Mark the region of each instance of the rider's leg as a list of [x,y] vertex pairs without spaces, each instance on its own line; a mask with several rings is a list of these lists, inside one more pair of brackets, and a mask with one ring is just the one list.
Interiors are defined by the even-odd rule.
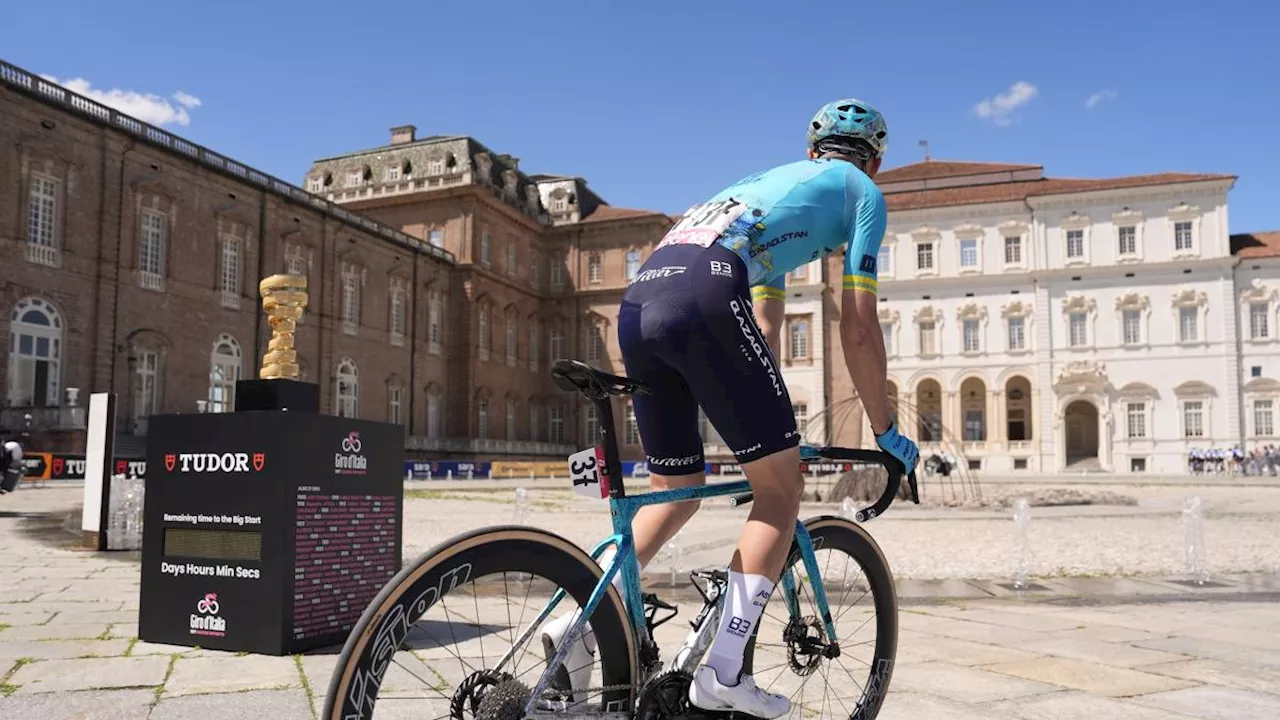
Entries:
[[742,469],[751,485],[754,496],[751,512],[741,534],[730,567],[730,585],[720,628],[706,659],[706,664],[714,669],[720,682],[726,685],[736,685],[742,669],[745,646],[781,573],[794,536],[804,484],[798,447],[793,447],[743,465]]

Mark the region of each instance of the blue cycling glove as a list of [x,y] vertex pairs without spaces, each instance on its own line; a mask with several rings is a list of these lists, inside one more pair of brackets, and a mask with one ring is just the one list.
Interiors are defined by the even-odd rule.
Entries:
[[917,445],[912,441],[899,433],[896,420],[885,433],[875,436],[876,444],[880,449],[894,457],[902,463],[904,475],[914,471],[919,459],[919,451]]

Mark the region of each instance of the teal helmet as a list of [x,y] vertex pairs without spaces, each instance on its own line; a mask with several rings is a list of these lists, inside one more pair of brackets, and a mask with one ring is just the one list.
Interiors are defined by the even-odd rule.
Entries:
[[809,148],[816,150],[824,140],[831,139],[855,151],[865,142],[866,148],[862,151],[871,150],[869,159],[883,157],[887,149],[887,126],[881,113],[866,103],[852,98],[832,102],[822,107],[813,118],[810,124],[807,137]]

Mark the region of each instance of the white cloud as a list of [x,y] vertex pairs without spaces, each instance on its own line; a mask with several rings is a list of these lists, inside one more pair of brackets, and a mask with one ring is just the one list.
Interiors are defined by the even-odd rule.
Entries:
[[114,89],[105,90],[94,88],[88,79],[78,78],[61,80],[49,75],[41,75],[44,79],[126,114],[153,125],[160,126],[175,124],[188,127],[191,120],[188,110],[198,107],[202,104],[199,98],[180,90],[172,95],[173,102],[166,98],[152,94],[145,94],[130,90]]
[[974,110],[980,118],[989,119],[998,126],[1007,126],[1013,122],[1012,114],[1014,110],[1028,103],[1038,95],[1038,89],[1029,82],[1017,81],[1006,92],[983,100],[975,105]]
[[1091,110],[1104,101],[1115,99],[1117,95],[1116,91],[1110,90],[1103,90],[1090,95],[1085,101],[1085,107]]

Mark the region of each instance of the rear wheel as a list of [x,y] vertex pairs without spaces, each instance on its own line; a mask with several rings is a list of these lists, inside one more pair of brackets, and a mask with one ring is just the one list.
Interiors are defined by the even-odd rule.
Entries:
[[[361,616],[343,648],[329,686],[321,720],[361,720],[392,715],[463,720],[518,718],[523,702],[546,669],[540,628],[522,640],[521,636],[559,587],[567,594],[542,625],[586,605],[602,574],[597,564],[579,548],[556,534],[529,527],[494,527],[458,536],[422,556],[392,579]],[[635,641],[618,593],[610,587],[589,621],[598,641],[590,689],[572,701],[556,704],[567,711],[631,711],[635,680]]]

